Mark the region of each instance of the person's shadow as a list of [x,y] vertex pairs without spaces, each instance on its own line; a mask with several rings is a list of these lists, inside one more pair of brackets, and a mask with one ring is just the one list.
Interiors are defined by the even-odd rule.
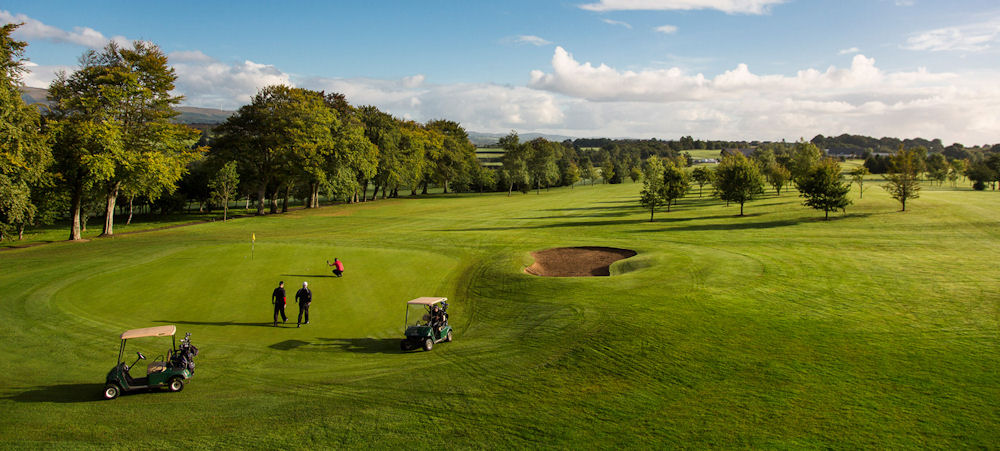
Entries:
[[389,354],[396,354],[403,353],[400,349],[400,339],[396,338],[318,338],[319,342],[309,342],[295,339],[287,340],[270,345],[269,348],[284,351],[294,350],[298,349],[316,351],[339,351],[368,354],[384,353]]

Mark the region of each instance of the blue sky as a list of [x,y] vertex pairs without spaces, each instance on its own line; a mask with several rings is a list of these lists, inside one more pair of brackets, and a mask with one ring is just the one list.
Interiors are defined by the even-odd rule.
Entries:
[[462,1],[320,2],[68,2],[7,0],[0,8],[0,22],[26,22],[16,37],[29,42],[30,73],[25,83],[45,87],[56,70],[71,70],[81,52],[112,40],[150,40],[167,52],[178,74],[177,91],[193,106],[236,108],[264,85],[278,83],[343,92],[353,104],[373,104],[396,115],[421,121],[441,117],[457,120],[473,131],[537,131],[579,136],[614,136],[674,138],[688,134],[707,139],[807,139],[818,133],[937,138],[969,144],[1000,142],[1000,82],[1000,4],[992,1],[856,0],[616,0],[476,2]]

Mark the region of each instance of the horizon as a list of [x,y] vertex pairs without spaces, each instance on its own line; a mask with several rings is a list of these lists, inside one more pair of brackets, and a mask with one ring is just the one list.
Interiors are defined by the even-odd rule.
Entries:
[[421,121],[442,118],[458,121],[468,130],[486,134],[510,132],[621,139],[673,139],[691,135],[703,140],[762,141],[842,135],[934,139],[971,146],[1000,142],[998,42],[1000,38],[1000,8],[990,2],[969,0],[939,4],[913,0],[848,1],[834,5],[791,0],[614,0],[534,3],[521,1],[490,5],[448,2],[429,7],[403,2],[374,5],[334,5],[249,3],[235,11],[224,4],[199,5],[189,2],[119,8],[112,3],[26,2],[17,0],[0,9],[0,24],[25,22],[13,37],[28,42],[25,86],[45,89],[57,70],[72,71],[80,54],[115,41],[147,40],[161,47],[178,74],[175,93],[186,96],[182,106],[235,110],[262,87],[277,83],[344,94],[353,105],[372,105],[401,118]]

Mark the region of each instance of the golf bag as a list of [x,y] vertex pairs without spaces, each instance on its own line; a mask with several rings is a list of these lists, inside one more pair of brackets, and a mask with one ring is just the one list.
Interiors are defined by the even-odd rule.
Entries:
[[193,375],[195,368],[194,358],[198,353],[198,349],[190,343],[190,333],[187,333],[185,337],[181,342],[180,346],[173,354],[170,359],[171,366],[178,369],[187,368]]

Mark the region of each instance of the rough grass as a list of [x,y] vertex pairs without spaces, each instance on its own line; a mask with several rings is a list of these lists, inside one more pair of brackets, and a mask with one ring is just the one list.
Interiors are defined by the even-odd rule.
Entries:
[[[994,447],[1000,440],[1000,351],[996,256],[1000,254],[1000,194],[928,187],[904,214],[876,183],[846,212],[823,222],[821,212],[804,208],[793,192],[748,203],[745,218],[736,217],[739,208],[691,194],[651,223],[637,201],[641,183],[552,190],[536,194],[451,195],[328,208],[75,243],[59,243],[0,252],[1,329],[0,440],[1,448],[144,446],[246,448],[624,447],[909,448]],[[98,401],[105,373],[114,365],[122,329],[174,323],[201,348],[196,376],[183,392],[126,395],[114,401]],[[612,278],[539,278],[522,273],[534,249],[592,245],[635,249],[639,255],[612,265]],[[457,340],[426,353],[398,353],[405,299],[423,295],[449,296]],[[300,329],[270,327],[270,291],[283,278],[291,293],[305,279],[314,290],[313,323]],[[161,353],[167,341],[130,341],[129,352]],[[324,260],[340,257],[348,267],[344,278],[331,278]],[[247,238],[258,236],[252,261]]]

